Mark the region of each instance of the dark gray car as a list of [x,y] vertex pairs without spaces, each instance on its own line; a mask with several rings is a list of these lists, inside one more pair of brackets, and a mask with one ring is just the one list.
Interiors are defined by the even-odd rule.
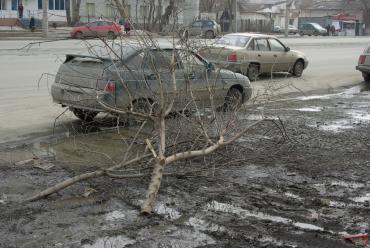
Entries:
[[[191,108],[196,104],[203,107],[212,106],[240,105],[251,97],[251,87],[248,78],[240,74],[225,70],[215,69],[213,65],[195,53],[167,46],[145,48],[135,44],[125,44],[115,53],[115,57],[106,56],[72,55],[67,55],[65,62],[61,65],[51,88],[52,97],[54,102],[70,108],[78,118],[85,120],[91,120],[100,112],[112,112],[116,109],[125,111],[142,108],[143,103],[150,103],[152,107],[159,101],[161,92],[167,104],[174,99],[173,112]],[[228,96],[232,96],[235,100],[231,103]],[[212,93],[212,101],[209,99]]]

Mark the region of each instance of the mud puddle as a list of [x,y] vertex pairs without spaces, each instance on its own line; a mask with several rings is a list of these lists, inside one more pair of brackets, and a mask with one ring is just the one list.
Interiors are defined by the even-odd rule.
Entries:
[[[234,147],[226,147],[219,151],[219,156],[210,156],[200,160],[188,161],[174,165],[167,170],[175,171],[184,169],[198,171],[194,175],[177,177],[164,176],[153,215],[148,217],[140,215],[140,206],[145,196],[148,178],[115,179],[103,177],[82,182],[40,201],[23,204],[22,199],[75,175],[121,161],[130,143],[131,132],[106,130],[83,133],[70,133],[69,137],[35,141],[29,144],[4,147],[0,152],[0,247],[34,248],[38,247],[222,247],[360,247],[343,239],[343,234],[356,234],[368,232],[369,227],[370,173],[369,150],[370,144],[369,123],[370,103],[369,92],[356,88],[334,95],[276,102],[263,107],[263,114],[281,119],[287,136],[270,121],[244,137]],[[340,132],[322,128],[343,120],[350,120],[346,124],[352,128],[339,128]],[[145,145],[138,142],[132,144],[132,149],[140,153]],[[258,109],[249,117],[257,119],[262,109]],[[50,168],[41,165],[53,164]]]

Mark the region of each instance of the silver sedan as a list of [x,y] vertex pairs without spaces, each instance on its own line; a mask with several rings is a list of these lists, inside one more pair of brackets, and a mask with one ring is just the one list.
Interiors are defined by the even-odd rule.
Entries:
[[222,107],[226,109],[238,107],[250,98],[252,91],[249,80],[246,76],[223,69],[217,69],[210,63],[194,52],[171,46],[162,45],[150,47],[143,47],[136,43],[129,43],[119,47],[112,56],[66,55],[66,60],[60,67],[51,88],[53,101],[71,110],[79,118],[86,121],[91,120],[100,112],[109,112],[113,113],[149,111],[154,114],[154,108],[159,106],[161,102],[167,104],[166,107],[170,107],[173,112],[186,110],[191,111],[196,107]]

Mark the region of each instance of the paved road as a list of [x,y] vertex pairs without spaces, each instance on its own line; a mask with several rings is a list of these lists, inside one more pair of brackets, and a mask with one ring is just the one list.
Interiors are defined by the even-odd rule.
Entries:
[[[49,87],[53,80],[53,76],[64,58],[64,53],[80,53],[86,51],[86,43],[72,40],[58,42],[38,44],[18,50],[29,44],[29,41],[0,41],[0,143],[22,139],[32,134],[40,132],[45,133],[52,131],[54,119],[63,111],[60,107],[53,104],[49,95]],[[348,38],[344,37],[321,37],[305,38],[298,37],[281,39],[293,49],[305,52],[309,59],[310,63],[302,78],[298,79],[280,77],[273,81],[266,79],[252,83],[260,91],[263,85],[291,84],[305,92],[320,89],[329,89],[356,84],[363,81],[360,75],[354,68],[358,57],[366,44],[370,41],[369,37]],[[60,118],[59,123],[67,123],[74,118],[71,114]],[[290,87],[280,91],[285,93],[296,89]],[[43,75],[42,80],[39,79]]]

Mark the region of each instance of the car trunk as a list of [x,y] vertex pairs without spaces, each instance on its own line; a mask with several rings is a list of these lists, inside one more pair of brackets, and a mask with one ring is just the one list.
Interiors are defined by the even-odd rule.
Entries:
[[233,54],[236,51],[245,48],[230,46],[226,46],[228,47],[222,46],[215,46],[211,47],[201,48],[198,52],[200,55],[212,63],[221,64],[225,62],[237,62],[232,60],[229,56]]
[[86,88],[95,89],[98,81],[102,76],[104,69],[106,66],[102,60],[97,58],[80,55],[67,55],[64,64],[60,67],[58,72],[56,76],[55,82],[58,83],[73,86],[79,88]]

